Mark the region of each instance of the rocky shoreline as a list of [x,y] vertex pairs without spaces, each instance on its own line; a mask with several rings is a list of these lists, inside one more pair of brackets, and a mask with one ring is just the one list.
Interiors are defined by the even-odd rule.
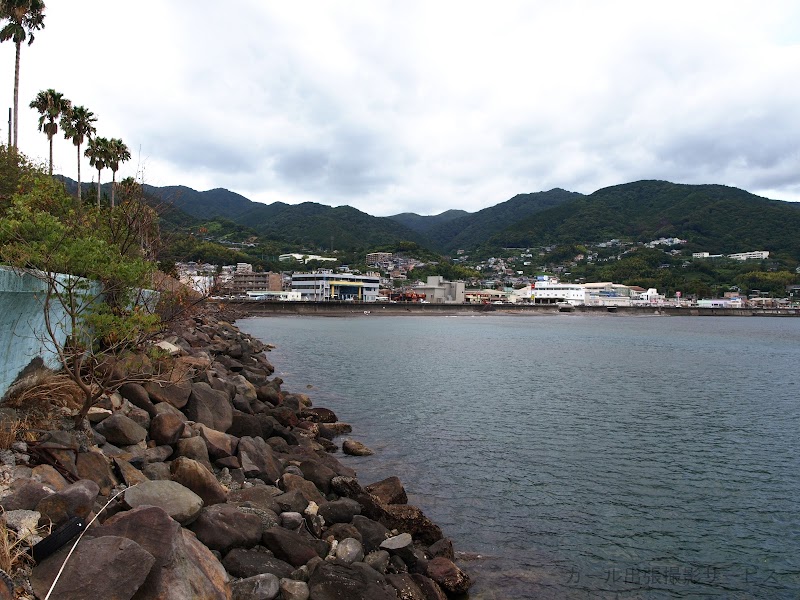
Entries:
[[[229,316],[211,308],[173,325],[153,349],[114,365],[115,375],[127,382],[92,409],[85,428],[56,427],[27,442],[18,441],[1,452],[0,489],[4,537],[22,551],[40,541],[39,563],[21,560],[5,586],[0,580],[0,598],[57,598],[291,600],[439,600],[466,594],[471,578],[454,563],[453,544],[419,508],[408,504],[405,490],[396,476],[366,486],[335,455],[339,438],[352,430],[329,409],[314,406],[306,394],[286,392],[265,354],[269,347],[238,330]],[[46,535],[65,523],[73,528],[69,541],[47,557],[40,550],[54,542]],[[0,406],[0,423],[20,419],[19,409]],[[346,453],[362,454],[370,451],[353,440],[345,440],[341,447]],[[80,526],[92,521],[65,564]]]

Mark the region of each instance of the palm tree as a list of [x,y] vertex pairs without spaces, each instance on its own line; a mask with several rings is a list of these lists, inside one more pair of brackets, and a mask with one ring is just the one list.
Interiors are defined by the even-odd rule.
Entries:
[[93,124],[97,120],[93,113],[84,106],[76,106],[62,116],[61,121],[61,126],[66,139],[71,139],[73,143],[77,148],[78,165],[77,176],[77,182],[78,186],[77,193],[78,205],[81,206],[81,147],[85,137],[91,138],[97,131]]
[[97,199],[97,205],[100,209],[101,190],[100,181],[101,170],[107,167],[110,161],[109,142],[108,138],[98,137],[90,138],[84,155],[90,158],[90,165],[94,167],[98,170]]
[[36,109],[40,114],[38,129],[47,135],[49,142],[49,174],[52,175],[53,169],[53,137],[57,133],[58,129],[57,119],[71,110],[71,101],[65,98],[61,93],[57,92],[53,89],[48,89],[38,93],[36,97],[30,104],[30,108]]
[[113,138],[108,141],[108,147],[109,155],[107,165],[112,171],[111,207],[114,208],[115,204],[115,176],[119,167],[119,163],[128,161],[131,157],[129,150],[122,140],[117,138]]
[[0,42],[11,40],[15,43],[16,49],[14,85],[14,101],[13,144],[14,150],[18,149],[19,75],[21,45],[26,39],[29,46],[34,42],[34,31],[44,28],[44,13],[45,5],[42,0],[0,0],[0,18],[8,22],[0,31]]

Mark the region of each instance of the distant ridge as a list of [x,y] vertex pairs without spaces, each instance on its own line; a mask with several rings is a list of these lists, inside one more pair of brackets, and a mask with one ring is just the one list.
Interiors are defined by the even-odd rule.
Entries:
[[[453,209],[432,217],[406,213],[388,217],[375,217],[348,206],[333,207],[311,202],[294,205],[278,202],[267,204],[254,202],[239,194],[221,188],[200,192],[184,186],[144,187],[147,195],[178,208],[169,218],[178,223],[192,219],[204,221],[220,217],[251,229],[267,240],[288,246],[319,250],[361,251],[365,249],[401,247],[401,242],[411,242],[440,253],[451,253],[458,249],[495,252],[504,247],[537,247],[546,245],[600,242],[616,238],[645,242],[664,237],[686,238],[689,248],[723,254],[751,250],[767,250],[800,259],[800,204],[763,198],[737,188],[718,185],[688,185],[656,180],[646,180],[606,187],[587,196],[557,188],[549,191],[518,195],[506,201],[473,213]],[[74,193],[76,182],[62,177],[68,189]]]

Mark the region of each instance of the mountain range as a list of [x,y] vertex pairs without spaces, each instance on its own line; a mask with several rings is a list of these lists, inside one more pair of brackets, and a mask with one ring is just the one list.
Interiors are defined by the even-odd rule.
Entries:
[[[690,185],[651,180],[645,180],[604,188],[588,195],[557,189],[520,195],[473,213],[454,209],[432,216],[404,213],[388,217],[376,217],[348,206],[333,207],[311,202],[294,205],[282,203],[262,204],[225,189],[198,191],[182,186],[157,187],[145,186],[146,194],[161,203],[175,207],[184,217],[171,216],[173,222],[201,222],[220,217],[250,229],[258,236],[308,250],[366,250],[408,242],[445,254],[461,249],[468,251],[479,249],[487,252],[504,247],[532,247],[564,243],[596,243],[616,238],[644,242],[664,237],[675,237],[687,240],[687,248],[715,253],[768,250],[800,261],[800,204],[763,198],[737,188],[715,185]],[[75,182],[64,178],[67,187],[75,189]]]

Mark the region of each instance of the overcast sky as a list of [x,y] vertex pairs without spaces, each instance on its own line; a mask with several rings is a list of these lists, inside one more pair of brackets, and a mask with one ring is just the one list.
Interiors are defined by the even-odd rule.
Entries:
[[[36,130],[38,114],[27,106],[39,90],[53,88],[97,114],[98,136],[123,138],[134,158],[122,166],[117,177],[136,176],[155,186],[184,185],[200,190],[223,187],[260,202],[346,204],[380,217],[406,211],[432,215],[451,208],[475,211],[524,193],[560,188],[584,193],[640,179],[662,179],[680,183],[720,183],[780,200],[800,200],[800,1],[598,1],[290,0],[138,0],[46,0],[45,28],[21,54],[20,149],[33,158],[47,159],[47,137]],[[0,136],[8,138],[7,113],[13,98],[14,45],[0,44]],[[55,142],[55,171],[76,179],[77,151],[59,132]],[[84,158],[82,181],[98,177]]]

